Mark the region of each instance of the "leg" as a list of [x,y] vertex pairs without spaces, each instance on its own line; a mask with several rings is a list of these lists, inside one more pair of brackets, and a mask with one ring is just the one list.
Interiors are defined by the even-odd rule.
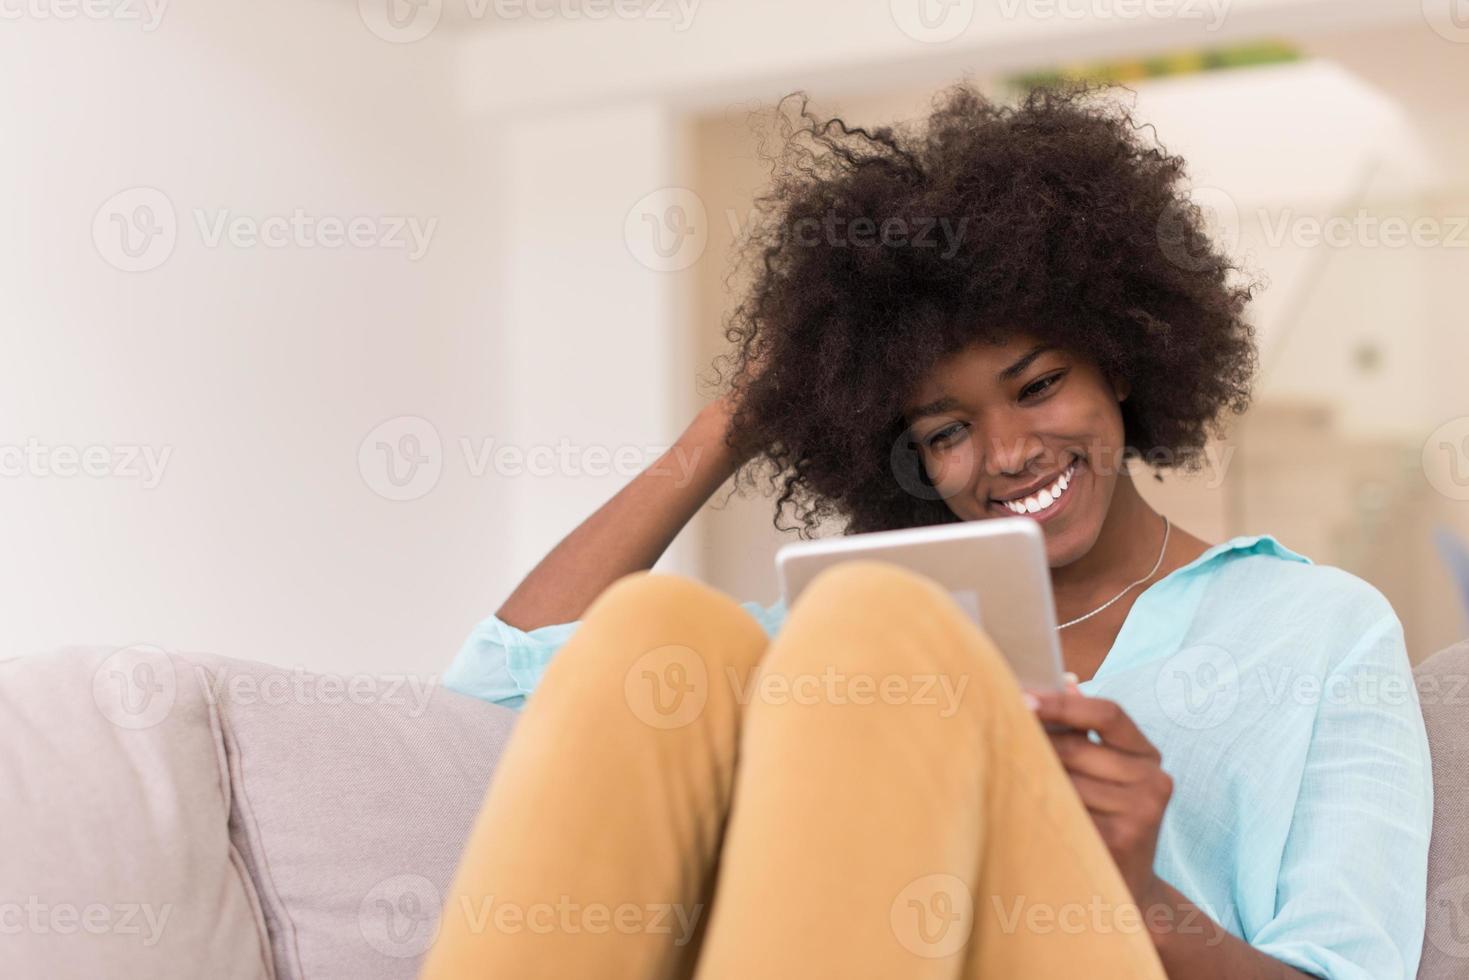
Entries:
[[758,623],[726,595],[685,578],[644,572],[620,578],[597,598],[527,704],[499,767],[446,900],[438,938],[421,973],[422,980],[466,980],[471,977],[556,978],[669,978],[690,976],[702,933],[732,788],[741,712],[735,696],[763,654],[768,639]]
[[824,572],[798,600],[761,666],[760,687],[746,708],[739,767],[714,908],[699,966],[699,980],[761,978],[1041,978],[1074,976],[1161,979],[1165,975],[1125,884],[1002,657],[939,586],[898,566],[870,561],[848,563]]

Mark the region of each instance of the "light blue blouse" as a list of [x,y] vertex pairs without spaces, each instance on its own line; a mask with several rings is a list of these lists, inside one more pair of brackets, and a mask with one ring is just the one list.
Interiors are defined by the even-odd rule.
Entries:
[[[1084,693],[1117,701],[1160,752],[1175,789],[1160,829],[1155,865],[1157,873],[1234,934],[1298,970],[1332,980],[1412,980],[1423,944],[1432,792],[1428,744],[1400,622],[1386,599],[1373,586],[1340,569],[1316,564],[1267,535],[1237,537],[1213,547],[1142,591],[1096,675],[1079,686]],[[519,709],[578,622],[521,631],[492,616],[474,628],[443,680],[450,689]],[[787,613],[779,600],[773,606],[741,603],[773,637]]]

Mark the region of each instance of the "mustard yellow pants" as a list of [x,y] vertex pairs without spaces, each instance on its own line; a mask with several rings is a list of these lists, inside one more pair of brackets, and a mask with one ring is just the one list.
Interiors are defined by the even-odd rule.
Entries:
[[826,570],[799,597],[774,640],[729,596],[683,577],[641,571],[618,580],[596,599],[531,696],[498,768],[442,911],[439,935],[423,966],[421,980],[634,980],[695,977],[705,980],[960,978],[1163,978],[1164,973],[1136,904],[1003,658],[940,585],[885,561],[854,561]]

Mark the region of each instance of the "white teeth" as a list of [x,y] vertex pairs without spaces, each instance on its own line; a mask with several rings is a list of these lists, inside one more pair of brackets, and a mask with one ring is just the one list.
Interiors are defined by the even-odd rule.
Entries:
[[1051,508],[1069,488],[1071,478],[1074,474],[1075,463],[1071,465],[1051,486],[1023,499],[1002,501],[1005,507],[1016,514],[1032,514]]

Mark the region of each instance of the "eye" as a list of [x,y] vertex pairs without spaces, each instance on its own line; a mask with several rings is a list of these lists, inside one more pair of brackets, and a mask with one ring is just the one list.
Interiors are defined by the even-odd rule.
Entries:
[[1021,390],[1020,399],[1025,400],[1043,393],[1053,387],[1064,375],[1066,371],[1058,371],[1038,379]]
[[924,444],[929,448],[942,448],[950,444],[957,435],[964,427],[959,422],[945,427],[928,437]]

